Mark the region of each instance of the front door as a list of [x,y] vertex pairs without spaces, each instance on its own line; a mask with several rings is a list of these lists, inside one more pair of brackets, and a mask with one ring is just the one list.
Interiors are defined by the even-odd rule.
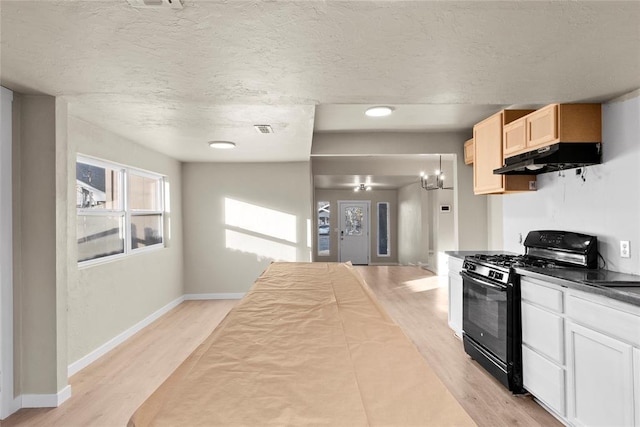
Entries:
[[370,201],[339,201],[340,228],[339,241],[339,256],[340,262],[345,262],[350,261],[354,264],[369,265],[370,242],[369,233],[369,221]]

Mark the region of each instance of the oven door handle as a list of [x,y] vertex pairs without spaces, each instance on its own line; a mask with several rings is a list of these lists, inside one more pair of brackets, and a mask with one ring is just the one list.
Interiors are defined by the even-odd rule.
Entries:
[[505,291],[507,290],[507,286],[503,286],[485,281],[478,278],[470,275],[464,271],[461,271],[460,274],[461,275],[463,279],[469,280],[482,286],[494,289],[501,291]]

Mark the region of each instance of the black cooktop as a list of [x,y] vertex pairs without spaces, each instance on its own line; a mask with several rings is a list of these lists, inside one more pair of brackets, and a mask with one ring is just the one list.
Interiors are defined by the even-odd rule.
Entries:
[[533,257],[525,255],[497,254],[492,254],[488,255],[484,254],[475,254],[466,258],[487,264],[504,267],[526,267],[549,268],[566,268],[566,266],[558,262],[555,262],[551,260]]

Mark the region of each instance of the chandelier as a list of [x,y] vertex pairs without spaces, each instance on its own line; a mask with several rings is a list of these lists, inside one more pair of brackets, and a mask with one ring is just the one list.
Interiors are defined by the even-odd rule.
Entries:
[[421,171],[420,178],[421,187],[427,191],[432,190],[453,190],[453,186],[447,187],[444,186],[444,181],[445,177],[443,173],[442,166],[442,157],[440,154],[439,161],[439,169],[437,169],[433,175],[429,175]]

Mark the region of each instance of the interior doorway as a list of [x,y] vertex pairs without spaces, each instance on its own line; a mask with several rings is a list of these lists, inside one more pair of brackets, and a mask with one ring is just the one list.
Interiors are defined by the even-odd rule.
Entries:
[[349,261],[353,264],[368,265],[370,258],[370,209],[371,201],[338,201],[339,223],[339,262],[345,262]]

